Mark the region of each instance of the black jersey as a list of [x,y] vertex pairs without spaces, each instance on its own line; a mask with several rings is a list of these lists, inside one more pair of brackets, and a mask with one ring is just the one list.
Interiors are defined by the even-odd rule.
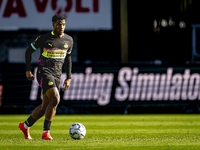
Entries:
[[53,30],[52,32],[46,34],[38,37],[36,39],[32,44],[31,42],[31,47],[35,50],[37,50],[39,47],[41,50],[41,55],[38,61],[38,68],[42,69],[45,74],[48,74],[58,78],[60,78],[62,73],[62,67],[66,56],[71,54],[72,49],[73,45],[73,41],[72,37],[66,34],[64,34],[61,38],[57,38],[54,34]]

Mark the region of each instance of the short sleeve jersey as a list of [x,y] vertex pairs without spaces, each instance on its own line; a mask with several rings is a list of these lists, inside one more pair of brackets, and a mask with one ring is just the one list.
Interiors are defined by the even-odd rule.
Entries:
[[[37,50],[39,47],[41,50],[41,55],[39,60],[38,61],[39,64],[46,74],[47,73],[52,74],[52,75],[57,76],[61,76],[62,70],[62,68],[66,55],[71,54],[72,49],[73,45],[73,41],[72,37],[64,33],[64,34],[61,38],[57,38],[54,34],[53,30],[52,32],[46,34],[41,36],[37,37],[35,41],[31,43],[31,47],[35,50]],[[46,73],[45,71],[46,69]]]

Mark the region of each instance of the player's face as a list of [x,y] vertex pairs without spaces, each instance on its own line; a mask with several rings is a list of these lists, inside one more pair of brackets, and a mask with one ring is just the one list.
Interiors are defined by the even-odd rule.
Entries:
[[64,20],[57,20],[57,22],[53,23],[54,33],[60,35],[62,35],[63,34],[65,29],[65,25],[66,21]]

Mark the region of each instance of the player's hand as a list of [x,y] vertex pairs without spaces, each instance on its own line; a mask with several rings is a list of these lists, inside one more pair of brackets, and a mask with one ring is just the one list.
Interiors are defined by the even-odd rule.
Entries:
[[62,91],[67,90],[69,88],[71,79],[65,79],[63,86],[64,87],[66,88],[62,89]]
[[34,80],[34,76],[31,71],[26,71],[26,76],[28,80]]

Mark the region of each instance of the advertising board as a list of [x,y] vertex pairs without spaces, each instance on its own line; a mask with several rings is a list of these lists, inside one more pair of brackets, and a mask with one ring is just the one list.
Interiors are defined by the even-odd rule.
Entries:
[[[85,69],[80,72],[75,66],[78,72],[73,72],[70,88],[63,93],[61,97],[62,101],[65,102],[75,103],[78,101],[83,103],[87,103],[89,101],[96,101],[96,104],[100,106],[105,106],[111,103],[120,102],[121,105],[125,102],[130,104],[134,102],[174,102],[195,101],[200,101],[200,68],[191,68],[163,67],[159,68],[155,67],[146,68],[142,67],[128,67],[124,66],[119,68],[105,67],[85,67]],[[42,93],[36,80],[36,78],[32,83],[29,97],[30,101],[34,101],[38,100],[38,93]],[[64,88],[63,87],[63,83],[66,77],[66,73],[63,73],[61,78],[60,89]],[[36,77],[37,67],[34,71]]]
[[0,30],[8,30],[29,29],[52,30],[51,17],[57,13],[60,13],[66,16],[67,18],[66,30],[112,30],[112,0],[0,0]]

